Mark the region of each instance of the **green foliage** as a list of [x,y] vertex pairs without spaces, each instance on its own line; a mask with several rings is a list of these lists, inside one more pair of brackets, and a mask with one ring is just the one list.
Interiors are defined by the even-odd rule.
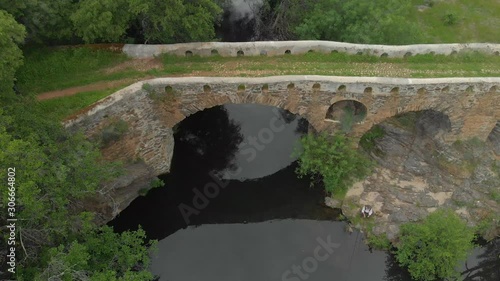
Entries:
[[83,0],[78,3],[77,8],[70,17],[75,29],[76,34],[83,39],[86,43],[105,42],[119,42],[125,34],[126,31],[135,15],[132,8],[129,5],[129,0]]
[[455,25],[457,23],[458,19],[456,15],[452,13],[448,13],[443,16],[443,21],[445,25]]
[[370,170],[371,162],[356,150],[345,136],[341,135],[335,135],[331,136],[324,134],[316,135],[308,134],[301,139],[302,151],[297,153],[299,166],[296,171],[300,178],[309,174],[313,180],[316,175],[321,175],[327,192],[340,195],[344,193],[354,180],[363,178]]
[[474,235],[474,230],[470,228],[451,210],[438,210],[431,214],[422,223],[408,223],[401,226],[400,241],[396,254],[397,261],[403,266],[407,266],[410,273],[415,280],[434,280],[437,278],[447,278],[457,276],[455,269],[459,262],[466,259],[468,253],[475,246],[472,242]]
[[44,100],[40,102],[40,109],[42,113],[45,118],[49,118],[53,120],[59,120],[61,121],[65,119],[69,116],[76,113],[105,97],[117,91],[119,88],[112,88],[107,90],[86,92],[79,93],[75,95],[58,98]]
[[200,41],[208,41],[214,39],[215,35],[214,25],[219,21],[223,10],[213,0],[194,0],[190,1],[180,0],[174,0],[158,1],[150,0],[146,1],[140,0],[128,0],[133,12],[138,14],[138,21],[141,22],[142,33],[146,43],[174,43]]
[[371,234],[370,233],[367,238],[368,245],[376,249],[383,250],[390,250],[392,245],[391,243],[385,234],[379,235],[379,236]]
[[61,0],[53,0],[49,1],[39,0],[24,0],[20,1],[0,0],[0,9],[5,10],[13,15],[19,23],[23,24],[27,30],[27,41],[31,43],[44,43],[48,44],[55,43],[67,42],[73,38],[73,31],[70,16],[72,12],[76,9],[75,1]]
[[74,241],[67,245],[61,245],[46,250],[44,254],[44,264],[39,273],[34,276],[33,280],[50,280],[56,276],[63,280],[138,280],[151,281],[153,278],[152,274],[146,270],[150,261],[147,247],[155,246],[156,241],[151,241],[148,246],[143,242],[146,238],[145,232],[141,229],[132,232],[127,231],[120,234],[113,232],[112,227],[104,226],[98,229],[94,229],[85,234],[79,239]]
[[377,125],[375,125],[367,132],[361,137],[360,142],[360,146],[368,152],[372,151],[375,147],[375,144],[377,140],[381,138],[385,135],[385,131],[384,130],[381,126]]
[[153,179],[150,184],[151,188],[157,188],[161,187],[165,185],[164,181],[156,177],[156,178]]
[[[142,231],[119,234],[113,233],[111,229],[105,227],[100,229],[95,226],[92,213],[84,211],[82,203],[86,199],[106,192],[102,184],[118,176],[122,170],[118,163],[108,163],[103,160],[95,144],[86,140],[82,134],[72,134],[65,130],[58,121],[45,118],[38,103],[26,98],[17,103],[10,103],[0,110],[0,167],[16,167],[16,216],[20,222],[17,235],[23,240],[23,251],[18,251],[16,280],[49,280],[50,276],[58,276],[63,280],[151,280],[151,275],[147,270],[147,250],[144,246],[145,235]],[[6,212],[1,212],[0,221],[6,221]],[[5,206],[7,198],[1,196],[1,204]],[[5,177],[5,168],[0,176]]]
[[103,129],[101,133],[101,142],[103,146],[106,146],[113,142],[114,142],[120,139],[128,130],[128,123],[125,121],[120,119],[115,121],[114,121],[104,128]]
[[418,42],[419,36],[418,26],[406,20],[407,16],[412,13],[414,8],[409,1],[401,0],[374,1],[354,0],[340,1],[342,0],[319,0],[311,11],[306,13],[304,21],[296,29],[296,33],[300,39],[328,40],[358,43],[387,44],[408,44]]
[[352,130],[352,126],[357,123],[361,122],[365,117],[366,116],[366,112],[362,112],[361,114],[355,114],[355,109],[349,106],[347,106],[343,108],[343,113],[340,119],[342,133],[348,133]]
[[19,44],[23,43],[25,35],[25,28],[16,22],[13,16],[2,10],[0,10],[0,83],[0,100],[6,99],[13,94],[14,76],[17,68],[21,66],[23,57],[22,52],[18,46]]
[[97,80],[100,81],[119,79],[125,76],[134,76],[135,73],[125,69],[124,73],[106,73],[102,70],[120,63],[127,59],[125,55],[111,52],[106,50],[93,50],[89,48],[76,48],[32,48],[25,50],[25,62],[23,66],[19,68],[17,75],[19,84],[19,88],[22,93],[38,93],[89,84]]

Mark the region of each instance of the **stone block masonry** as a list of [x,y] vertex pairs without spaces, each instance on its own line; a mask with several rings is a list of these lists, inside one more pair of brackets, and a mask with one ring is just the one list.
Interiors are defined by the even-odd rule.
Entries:
[[[103,148],[103,155],[110,160],[120,160],[126,163],[134,163],[139,158],[144,164],[144,173],[136,176],[144,178],[169,172],[174,143],[172,128],[186,117],[199,111],[223,104],[245,104],[252,103],[279,107],[306,118],[316,130],[332,133],[339,129],[339,121],[327,119],[327,111],[335,104],[342,101],[355,101],[364,105],[367,110],[364,120],[353,125],[351,136],[357,140],[373,126],[393,116],[408,112],[432,109],[447,115],[451,123],[451,129],[442,136],[448,142],[475,137],[486,140],[500,119],[500,78],[452,78],[418,79],[363,77],[298,76],[277,76],[273,77],[248,78],[200,77],[160,78],[138,82],[118,91],[93,105],[79,115],[65,122],[65,126],[71,130],[83,130],[88,137],[99,138],[105,128],[118,121],[127,123],[128,129],[120,138]],[[132,201],[128,198],[113,208],[115,214],[128,205]],[[131,182],[135,179],[128,179],[121,182]]]

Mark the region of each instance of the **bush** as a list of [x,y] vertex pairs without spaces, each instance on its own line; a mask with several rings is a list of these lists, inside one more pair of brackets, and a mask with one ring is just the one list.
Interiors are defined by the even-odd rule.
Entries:
[[318,174],[322,177],[326,191],[339,196],[343,195],[354,181],[367,175],[370,170],[371,162],[358,152],[344,135],[336,135],[330,136],[326,134],[315,135],[309,134],[301,139],[302,150],[298,155],[298,160],[299,166],[296,171],[300,178],[309,174],[313,180],[317,179]]
[[385,134],[384,130],[381,126],[377,125],[376,125],[373,127],[361,137],[360,141],[360,145],[364,150],[368,152],[372,151],[375,147],[375,143],[377,139],[382,138]]
[[120,119],[120,120],[117,121],[112,123],[103,129],[101,136],[101,140],[103,145],[105,146],[111,143],[112,142],[119,140],[128,130],[128,125],[126,121]]
[[422,223],[409,223],[401,226],[400,243],[396,252],[396,258],[402,266],[407,266],[412,277],[417,280],[434,280],[438,278],[447,278],[457,276],[458,274],[455,269],[459,262],[466,259],[469,252],[475,245],[471,242],[474,238],[474,230],[470,228],[451,210],[438,210],[431,214]]

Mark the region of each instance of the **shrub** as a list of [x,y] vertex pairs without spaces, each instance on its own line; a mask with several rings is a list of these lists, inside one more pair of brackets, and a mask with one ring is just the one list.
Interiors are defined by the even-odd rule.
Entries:
[[364,177],[370,170],[371,162],[356,150],[354,148],[348,138],[342,135],[336,135],[330,136],[326,134],[322,134],[318,135],[308,134],[301,139],[302,151],[298,153],[298,160],[299,166],[296,171],[299,177],[302,177],[309,174],[314,183],[318,175],[322,177],[327,192],[340,196],[344,194],[349,186],[357,179]]
[[458,274],[455,269],[459,262],[466,259],[468,253],[475,245],[471,242],[474,238],[474,230],[470,228],[451,210],[438,210],[431,214],[422,223],[408,223],[401,226],[400,243],[396,252],[396,258],[402,266],[407,266],[412,277],[417,280],[434,280],[438,278],[448,278],[456,276]]
[[128,130],[128,125],[126,121],[120,119],[120,120],[117,121],[112,123],[103,129],[101,135],[101,141],[102,145],[106,146],[112,142],[119,140]]
[[360,141],[360,145],[364,150],[368,152],[372,151],[375,147],[375,144],[376,140],[381,138],[385,135],[385,131],[384,130],[381,126],[377,125],[373,127],[361,137]]

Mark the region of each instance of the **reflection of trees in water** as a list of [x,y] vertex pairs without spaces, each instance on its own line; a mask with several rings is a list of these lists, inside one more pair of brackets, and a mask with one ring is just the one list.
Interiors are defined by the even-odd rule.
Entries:
[[390,254],[388,254],[386,260],[385,265],[386,263],[386,275],[384,279],[384,280],[391,281],[412,281],[411,277],[409,273],[405,268],[401,268],[398,263],[394,255]]
[[306,134],[308,132],[309,126],[309,122],[304,118],[300,118],[298,121],[297,128],[296,126],[295,133],[298,134]]
[[309,124],[309,122],[304,118],[302,118],[295,114],[290,112],[287,110],[281,108],[277,108],[282,120],[287,124],[289,124],[294,121],[299,117],[297,121],[297,126],[295,129],[295,133],[298,134],[304,134],[308,132]]
[[483,246],[485,250],[483,254],[478,255],[477,257],[480,261],[478,265],[470,268],[465,264],[466,269],[461,273],[464,281],[483,280],[500,280],[500,239],[497,239]]
[[292,113],[287,110],[280,108],[278,108],[278,111],[282,119],[288,124],[292,122],[296,119],[297,115],[296,115]]
[[182,155],[174,152],[174,157],[172,160],[172,169],[182,169],[187,168],[195,170],[199,173],[214,171],[233,170],[236,168],[233,162],[236,153],[243,138],[240,132],[240,125],[229,119],[228,114],[225,108],[221,106],[219,106],[199,112],[182,121],[176,129],[174,151],[182,151]]

